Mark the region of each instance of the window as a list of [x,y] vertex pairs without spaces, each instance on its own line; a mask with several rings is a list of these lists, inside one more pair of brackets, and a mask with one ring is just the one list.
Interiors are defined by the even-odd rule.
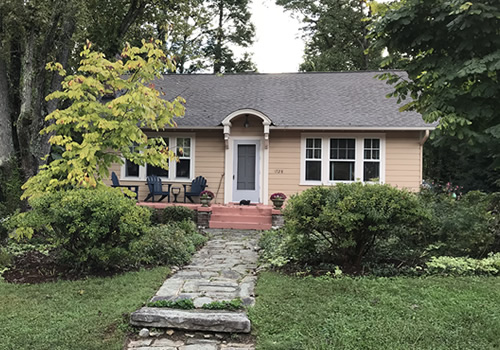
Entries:
[[148,164],[145,166],[139,166],[126,160],[124,165],[122,168],[122,179],[126,179],[145,180],[147,176],[156,175],[168,181],[190,181],[193,177],[194,167],[193,163],[194,137],[184,136],[172,137],[167,136],[163,137],[166,144],[169,149],[174,151],[179,161],[170,161],[168,170],[153,166]]
[[332,138],[330,141],[330,158],[329,177],[330,181],[354,181],[355,169],[355,158],[356,145],[355,147],[356,139],[346,139]]
[[301,183],[305,185],[310,184],[329,184],[337,182],[370,181],[378,181],[383,182],[383,145],[384,135],[382,134],[363,136],[365,135],[357,135],[353,136],[344,134],[331,135],[324,134],[303,137],[302,142]]
[[373,181],[380,178],[380,139],[364,139],[364,152],[363,175],[363,181]]
[[321,181],[321,169],[322,147],[322,140],[319,138],[307,138],[306,141],[305,172],[306,173],[305,177],[306,181]]

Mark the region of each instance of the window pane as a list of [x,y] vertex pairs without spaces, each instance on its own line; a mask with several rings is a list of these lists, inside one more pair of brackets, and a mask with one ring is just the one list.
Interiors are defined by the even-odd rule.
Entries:
[[355,159],[355,139],[330,139],[330,159]]
[[148,164],[147,167],[147,176],[156,175],[162,177],[168,177],[168,170],[163,169],[159,167],[152,166]]
[[189,178],[190,176],[190,159],[180,159],[178,163],[177,161],[176,168],[176,178]]
[[308,181],[321,181],[321,161],[306,161],[306,169],[305,180]]
[[354,175],[355,162],[330,162],[330,181],[354,181]]
[[306,148],[313,148],[313,144],[314,140],[312,139],[306,139]]
[[380,159],[380,151],[378,150],[373,150],[372,153],[372,159]]
[[347,139],[348,145],[347,144],[348,148],[353,149],[355,148],[355,139]]
[[340,148],[339,153],[338,159],[347,159],[346,149],[341,149]]
[[311,149],[306,149],[306,158],[311,159],[313,158],[313,150]]
[[314,143],[315,144],[314,147],[317,148],[321,148],[321,139],[313,139],[315,140]]
[[374,181],[376,178],[378,182],[378,180],[380,177],[380,163],[378,162],[364,162],[364,170],[363,181]]
[[355,150],[351,149],[349,149],[348,152],[348,159],[355,159]]
[[370,150],[366,150],[365,148],[364,153],[364,159],[371,159],[371,152]]
[[375,148],[380,148],[380,140],[378,139],[372,139],[372,147]]
[[177,147],[176,154],[178,157],[189,158],[190,158],[191,139],[189,138],[177,138]]
[[364,142],[364,146],[365,150],[367,148],[371,148],[371,139],[365,139]]
[[126,160],[126,172],[125,176],[128,177],[138,177],[139,175],[139,165],[133,163],[128,160]]
[[315,149],[314,152],[314,158],[316,159],[320,159],[321,157],[321,149]]

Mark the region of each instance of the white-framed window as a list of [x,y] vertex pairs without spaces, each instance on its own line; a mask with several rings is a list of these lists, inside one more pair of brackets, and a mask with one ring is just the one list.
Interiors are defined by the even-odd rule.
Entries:
[[149,165],[141,166],[135,164],[127,160],[125,160],[121,170],[121,180],[146,180],[146,177],[152,175],[156,175],[162,178],[163,180],[173,182],[184,182],[191,181],[194,177],[194,154],[195,140],[194,135],[161,135],[169,149],[174,151],[179,161],[169,161],[169,168],[168,170]]
[[300,184],[305,185],[333,184],[339,182],[352,182],[356,181],[369,182],[385,182],[384,170],[385,162],[384,158],[385,150],[385,134],[352,134],[318,133],[316,134],[302,134],[301,143],[301,179]]

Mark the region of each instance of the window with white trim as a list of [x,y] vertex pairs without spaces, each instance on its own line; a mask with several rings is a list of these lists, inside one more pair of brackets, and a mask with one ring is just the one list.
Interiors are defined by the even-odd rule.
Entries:
[[140,166],[126,160],[124,166],[122,166],[122,179],[127,180],[145,180],[147,176],[156,175],[167,181],[189,181],[193,178],[194,164],[193,166],[194,137],[188,136],[169,136],[163,138],[169,150],[174,150],[174,151],[178,159],[177,161],[169,161],[169,169],[167,170],[147,164],[146,166]]
[[383,155],[383,148],[384,134],[359,135],[339,134],[327,134],[307,135],[302,136],[301,167],[301,184],[307,185],[322,184],[331,184],[337,182],[352,182],[356,181],[371,182],[376,181],[383,182],[383,168],[384,164]]
[[306,181],[321,181],[321,169],[322,147],[322,142],[321,138],[306,138],[305,173],[305,177]]

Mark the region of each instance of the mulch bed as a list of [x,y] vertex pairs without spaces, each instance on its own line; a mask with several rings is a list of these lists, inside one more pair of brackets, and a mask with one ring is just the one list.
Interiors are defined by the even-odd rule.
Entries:
[[61,265],[57,263],[52,255],[46,255],[36,251],[29,251],[15,257],[12,265],[8,270],[4,272],[2,276],[4,280],[10,283],[23,284],[34,284],[50,282],[54,282],[60,280],[76,280],[83,279],[90,276],[106,277],[116,275],[116,272],[108,271],[103,271],[96,273],[84,273],[73,270],[66,266]]

